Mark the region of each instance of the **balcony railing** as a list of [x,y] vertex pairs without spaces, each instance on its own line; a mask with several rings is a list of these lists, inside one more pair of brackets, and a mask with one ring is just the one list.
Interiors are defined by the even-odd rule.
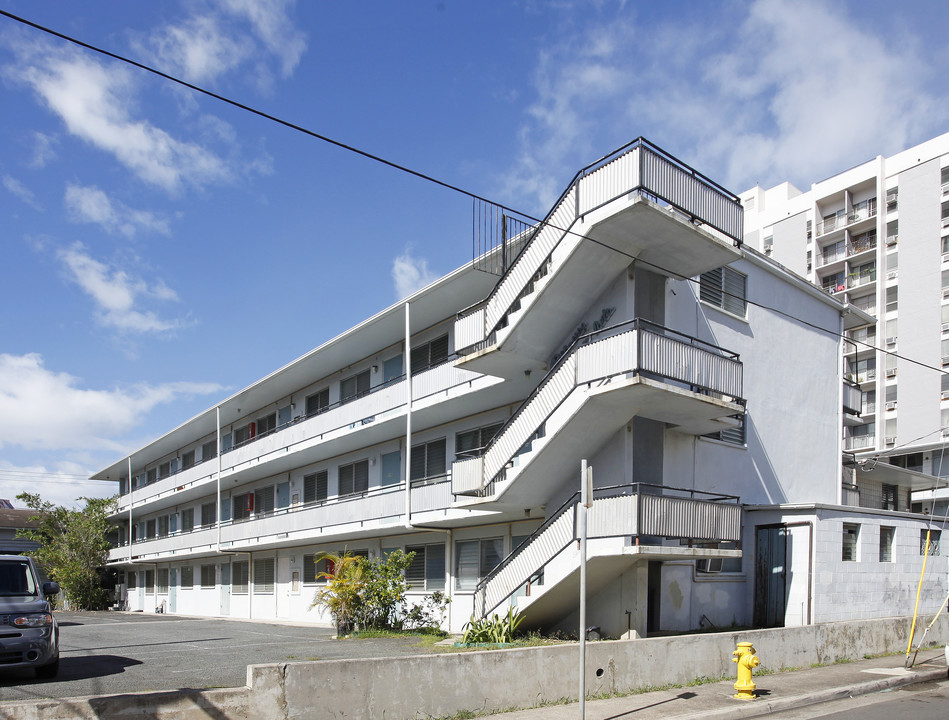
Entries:
[[740,247],[743,230],[743,209],[739,198],[677,159],[642,138],[638,139],[578,172],[552,209],[486,299],[458,314],[455,333],[455,343],[459,354],[469,354],[481,349],[503,323],[516,304],[523,298],[524,290],[548,262],[553,251],[577,219],[631,193],[636,193],[667,204],[696,222],[712,227],[733,240]]
[[[649,484],[632,484],[627,486],[605,487],[594,490],[592,505],[588,512],[587,533],[589,538],[650,536],[674,539],[689,539],[703,542],[726,541],[739,541],[741,536],[741,508],[738,497]],[[484,617],[509,598],[532,577],[542,571],[547,564],[577,539],[579,493],[575,493],[532,534],[481,580],[474,592],[474,612],[476,617]]]
[[845,379],[843,382],[843,405],[844,411],[853,414],[859,414],[862,403],[862,391],[860,385]]
[[726,397],[735,402],[743,402],[742,365],[737,354],[674,331],[639,319],[582,336],[573,343],[494,438],[482,456],[456,460],[453,464],[453,491],[457,494],[481,494],[576,386],[627,373],[643,374],[670,382],[704,394]]
[[858,274],[848,276],[848,280],[847,284],[848,288],[854,288],[863,286],[875,282],[876,278],[875,270],[870,272],[862,272]]
[[848,214],[842,210],[837,212],[835,215],[824,218],[823,221],[817,223],[816,230],[816,234],[818,237],[833,231],[839,230],[853,224],[876,216],[877,211],[875,198],[856,204]]
[[873,435],[860,435],[856,436],[850,436],[845,438],[845,449],[849,450],[853,450],[871,447],[873,445],[874,439]]

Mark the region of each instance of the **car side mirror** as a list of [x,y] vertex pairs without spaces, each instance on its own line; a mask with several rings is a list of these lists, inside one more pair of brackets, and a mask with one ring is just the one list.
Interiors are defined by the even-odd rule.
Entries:
[[57,595],[60,591],[60,585],[56,582],[45,582],[43,585],[43,592],[44,596]]

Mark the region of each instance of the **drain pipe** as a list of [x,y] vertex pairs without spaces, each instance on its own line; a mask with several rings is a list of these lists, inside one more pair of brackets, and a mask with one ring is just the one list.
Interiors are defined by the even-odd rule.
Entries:
[[128,458],[129,507],[128,514],[129,521],[128,536],[128,561],[131,565],[132,561],[132,519],[133,495],[133,490],[131,466],[131,455]]
[[407,301],[404,306],[405,310],[405,329],[404,354],[406,389],[406,430],[405,453],[405,499],[404,503],[405,523],[408,528],[412,528],[411,517],[411,449],[412,427],[412,399],[411,345],[410,322],[410,306]]

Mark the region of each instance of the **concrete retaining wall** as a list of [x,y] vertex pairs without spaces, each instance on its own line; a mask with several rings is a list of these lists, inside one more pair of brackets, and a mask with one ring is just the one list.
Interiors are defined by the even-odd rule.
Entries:
[[[116,719],[129,717],[180,720],[236,719],[273,720],[344,718],[355,720],[392,720],[452,716],[462,711],[487,712],[577,698],[578,646],[574,644],[544,647],[425,655],[409,657],[323,661],[249,666],[248,687],[179,693],[143,693],[62,700],[0,703],[0,718],[12,720]],[[590,695],[621,692],[652,686],[687,683],[695,679],[735,675],[731,655],[738,641],[752,641],[761,659],[761,669],[779,670],[891,652],[905,652],[911,620],[906,617],[815,625],[795,628],[705,634],[626,641],[601,641],[587,644],[587,688]],[[943,643],[949,636],[949,618],[942,616],[926,640]]]

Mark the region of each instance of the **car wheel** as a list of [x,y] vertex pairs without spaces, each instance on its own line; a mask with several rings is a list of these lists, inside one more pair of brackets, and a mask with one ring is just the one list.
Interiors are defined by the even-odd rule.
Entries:
[[58,675],[59,667],[59,657],[56,660],[49,664],[35,668],[35,673],[38,679],[50,679],[54,678]]

